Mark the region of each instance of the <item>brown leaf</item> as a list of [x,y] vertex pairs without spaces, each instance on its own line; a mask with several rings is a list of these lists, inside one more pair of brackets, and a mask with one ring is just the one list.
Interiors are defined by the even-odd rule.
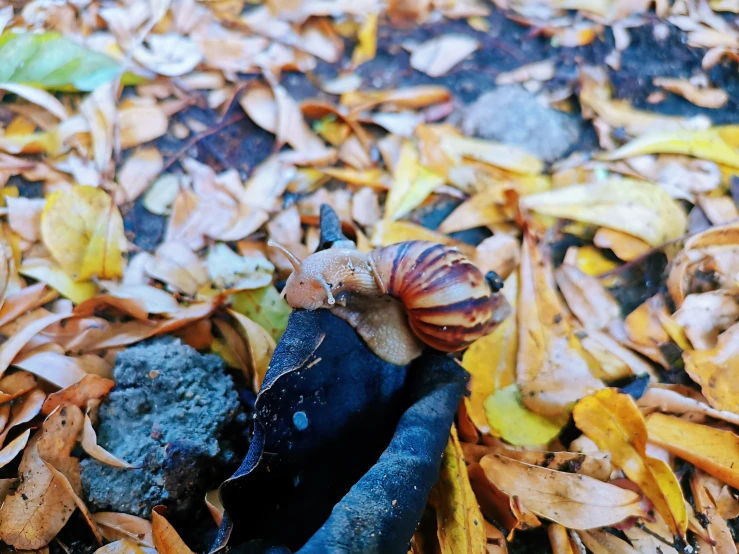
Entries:
[[120,140],[121,148],[125,149],[145,143],[160,137],[166,133],[168,125],[168,119],[163,110],[156,106],[150,105],[130,105],[126,106],[122,105],[119,114]]
[[83,379],[87,374],[83,366],[82,360],[44,349],[38,349],[23,354],[14,360],[13,365],[63,388],[71,386]]
[[721,108],[728,102],[729,96],[724,90],[707,86],[698,86],[689,80],[672,78],[654,78],[653,84],[683,97],[695,105],[706,108]]
[[575,529],[588,529],[617,523],[629,517],[643,515],[642,510],[639,505],[639,494],[585,476],[559,472],[527,464],[497,455],[490,455],[483,458],[480,463],[488,479],[509,496],[518,498],[524,505],[538,515],[559,523],[568,528]]
[[161,513],[164,509],[159,505],[152,510],[152,535],[154,544],[159,554],[194,554],[186,545],[182,540],[176,531]]
[[44,422],[42,428],[42,434],[38,440],[37,447],[39,456],[62,473],[70,484],[76,495],[81,494],[82,488],[79,463],[79,459],[71,455],[77,444],[84,422],[82,411],[76,406],[71,405],[62,407],[50,414]]
[[718,338],[716,346],[712,349],[687,351],[683,353],[685,369],[693,380],[700,386],[703,393],[713,408],[739,413],[739,395],[737,391],[737,384],[736,375],[739,368],[739,323],[735,323],[732,327],[722,333]]
[[111,285],[108,294],[102,294],[81,303],[74,310],[75,315],[82,317],[92,315],[100,308],[113,307],[123,313],[144,321],[149,320],[149,314],[169,314],[174,313],[178,310],[179,306],[175,298],[170,294],[158,288],[146,285]]
[[439,77],[445,74],[480,47],[480,43],[476,40],[467,35],[449,34],[435,37],[413,48],[410,60],[411,67],[432,77]]
[[97,444],[97,436],[89,416],[85,413],[84,420],[81,443],[82,447],[90,456],[104,464],[114,467],[130,469],[142,466],[135,466],[126,461],[115,456]]
[[[0,451],[0,467],[4,467],[14,459],[25,447],[28,441],[30,434],[30,429],[28,429],[5,446]],[[7,497],[7,490],[5,493]]]
[[62,320],[71,316],[71,314],[51,314],[28,324],[16,334],[11,337],[4,343],[0,347],[0,374],[4,373],[11,364],[23,347],[40,332],[52,324]]
[[176,242],[164,242],[157,249],[154,257],[148,263],[146,267],[147,274],[153,278],[161,281],[189,295],[194,295],[200,287],[208,281],[207,270],[204,263],[195,253],[182,243]]
[[58,533],[66,523],[76,508],[74,493],[65,486],[63,476],[59,473],[54,473],[40,457],[36,440],[26,448],[19,470],[22,478],[19,488],[6,498],[0,509],[0,538],[6,543],[22,550],[34,550],[46,546]]
[[12,428],[29,422],[39,414],[44,401],[47,395],[41,389],[37,388],[30,391],[18,399],[11,407],[11,417],[0,437],[0,444],[3,444]]
[[727,524],[718,512],[715,500],[710,496],[705,484],[706,475],[699,470],[692,474],[690,482],[696,511],[701,514],[703,525],[706,529],[711,542],[706,541],[699,537],[697,539],[701,553],[716,554],[737,554],[737,549],[730,530]]
[[36,380],[31,374],[24,371],[20,371],[12,374],[3,376],[0,380],[0,404],[13,399],[31,390],[36,387]]
[[87,374],[78,382],[48,396],[43,405],[42,410],[42,414],[50,414],[59,406],[74,405],[80,408],[84,408],[90,400],[98,400],[106,396],[115,385],[114,381],[92,374]]
[[143,546],[154,548],[152,533],[152,526],[151,522],[139,517],[124,513],[108,512],[98,512],[92,515],[93,519],[100,529],[101,534],[106,540],[113,541],[124,539],[129,539]]
[[8,209],[8,223],[11,229],[24,239],[32,243],[38,241],[41,236],[41,215],[46,203],[45,199],[14,198],[10,197],[6,197],[6,202]]
[[47,291],[45,283],[36,283],[36,284],[26,287],[6,297],[4,302],[0,311],[0,327],[12,321],[21,314],[46,302],[45,295]]
[[131,202],[144,193],[159,175],[163,168],[163,157],[157,148],[144,148],[138,150],[127,159],[120,168],[117,175],[117,182],[123,189],[125,193],[126,201]]

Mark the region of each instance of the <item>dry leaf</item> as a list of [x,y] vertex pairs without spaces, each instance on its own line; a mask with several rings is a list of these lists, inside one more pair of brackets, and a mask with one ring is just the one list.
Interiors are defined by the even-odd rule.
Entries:
[[151,522],[139,517],[124,513],[108,512],[98,512],[92,515],[94,522],[99,526],[101,533],[106,540],[115,541],[125,539],[134,541],[140,545],[153,548],[152,527]]
[[389,220],[399,219],[407,215],[414,209],[422,204],[435,189],[443,184],[443,179],[419,164],[419,152],[412,142],[406,141],[401,145],[400,158],[393,172],[393,183],[386,199],[384,219]]
[[158,149],[154,148],[143,148],[133,153],[123,164],[119,170],[117,176],[117,182],[124,189],[126,200],[129,202],[133,201],[146,191],[162,171],[164,165],[163,158]]
[[711,406],[716,409],[739,413],[739,393],[737,389],[736,375],[739,370],[739,323],[737,323],[720,335],[714,348],[707,350],[696,350],[684,352],[683,357],[685,364],[685,369],[693,380],[701,387],[703,393]]
[[84,419],[84,426],[82,432],[81,445],[85,452],[95,459],[102,463],[113,467],[131,469],[137,467],[115,456],[97,444],[97,436],[90,419],[89,415],[85,414]]
[[49,414],[55,410],[58,406],[75,405],[80,408],[84,408],[90,400],[98,400],[106,396],[115,385],[114,381],[92,374],[87,374],[78,382],[48,396],[43,405],[42,410],[42,414]]
[[601,530],[579,531],[578,535],[586,547],[594,554],[639,554],[639,551],[632,547],[629,543],[610,533]]
[[6,202],[8,209],[8,223],[11,229],[24,239],[32,243],[38,241],[41,236],[41,217],[46,201],[45,199],[35,199],[6,197]]
[[120,144],[122,149],[130,148],[153,140],[162,136],[166,133],[168,125],[168,119],[163,110],[156,106],[150,105],[132,105],[130,106],[121,106],[118,118],[120,130]]
[[713,554],[737,554],[737,549],[730,530],[726,522],[717,512],[716,502],[711,496],[705,485],[706,478],[710,480],[702,471],[698,470],[691,477],[690,482],[696,511],[701,514],[701,521],[708,533],[708,541],[698,536],[697,540],[701,552],[709,552]]
[[161,513],[163,507],[157,506],[152,511],[152,535],[154,544],[156,549],[159,554],[194,554],[186,545],[179,536],[176,531]]
[[25,353],[14,359],[12,365],[34,374],[62,388],[70,387],[87,376],[82,359],[62,355],[56,352],[40,349]]
[[439,77],[446,74],[455,66],[474,52],[480,47],[480,43],[476,40],[467,35],[448,34],[435,37],[413,48],[410,59],[411,67],[432,77]]
[[133,53],[133,58],[142,65],[159,74],[172,77],[184,75],[191,72],[200,62],[203,56],[199,47],[192,39],[175,33],[162,34],[152,34],[147,37],[148,48],[141,44]]
[[269,333],[259,325],[244,315],[232,310],[228,310],[229,314],[238,322],[241,332],[241,336],[245,340],[248,350],[250,368],[255,390],[260,388],[276,345],[275,341]]
[[555,64],[553,59],[530,63],[522,66],[514,70],[500,73],[495,80],[496,85],[509,85],[533,80],[536,81],[547,81],[553,78],[555,74]]
[[33,441],[26,448],[19,469],[22,479],[20,486],[13,494],[7,496],[0,510],[0,537],[6,543],[19,549],[32,550],[44,547],[55,537],[71,516],[76,507],[74,495],[62,482],[63,476],[54,473],[39,456],[37,442]]
[[12,374],[3,376],[0,380],[0,403],[5,403],[31,390],[36,387],[36,379],[29,373],[23,371],[19,371]]
[[539,175],[543,169],[543,162],[534,156],[516,147],[490,141],[445,134],[441,140],[441,148],[449,157],[459,163],[463,157],[481,162],[516,173],[527,175]]
[[719,290],[698,294],[691,294],[686,297],[684,303],[673,315],[674,320],[682,326],[688,339],[696,350],[705,350],[715,348],[718,340],[719,334],[731,327],[739,318],[739,299],[729,291]]
[[108,194],[103,190],[81,186],[75,186],[70,189],[50,195],[41,217],[41,230],[44,243],[57,261],[74,281],[85,281],[95,276],[106,279],[121,277],[123,273],[122,263],[123,225],[121,215]]
[[616,322],[621,322],[621,310],[619,304],[597,278],[587,275],[576,267],[565,263],[560,266],[554,273],[556,282],[570,309],[586,330],[606,330]]
[[496,232],[493,236],[485,239],[476,247],[475,263],[483,274],[493,271],[502,278],[507,280],[510,275],[516,270],[520,262],[520,246],[518,240],[514,237],[503,232]]
[[0,376],[13,363],[17,355],[26,345],[29,341],[46,328],[55,323],[69,317],[72,314],[50,314],[28,324],[11,337],[0,346]]
[[685,234],[687,226],[687,217],[682,208],[660,188],[650,183],[631,179],[611,179],[596,184],[571,186],[566,188],[523,197],[520,202],[522,208],[532,210],[542,215],[565,218],[618,230],[640,238],[654,247]]
[[664,448],[671,453],[687,461],[733,487],[739,486],[739,436],[729,431],[722,430],[686,421],[682,419],[658,413],[654,413],[647,418],[647,429],[650,441]]
[[[158,554],[154,548],[139,545],[136,541],[131,540],[127,538],[123,538],[97,549],[93,554]],[[94,516],[99,514],[94,514]]]
[[647,253],[650,248],[649,244],[638,238],[626,233],[605,227],[602,227],[598,229],[593,238],[593,243],[600,248],[610,248],[618,258],[624,261],[631,261]]
[[217,526],[221,526],[225,510],[220,500],[219,490],[215,489],[207,492],[204,500]]
[[457,435],[456,430],[453,426],[451,436],[443,454],[439,479],[431,494],[431,501],[435,508],[437,520],[437,534],[442,553],[486,554],[486,537],[483,517],[479,508],[468,477],[465,461]]
[[654,78],[653,84],[683,97],[695,105],[707,108],[721,108],[728,102],[729,98],[728,94],[722,89],[705,86],[705,87],[695,85],[690,80],[670,78]]
[[27,430],[3,447],[0,451],[0,467],[4,467],[14,459],[25,447],[28,441],[30,434],[30,429]]
[[208,274],[215,287],[220,290],[228,289],[235,291],[260,288],[271,284],[275,267],[266,259],[258,257],[241,257],[223,243],[219,243],[210,248],[206,261]]
[[22,275],[41,281],[41,284],[46,284],[50,287],[75,303],[80,303],[93,297],[97,294],[98,288],[96,284],[92,282],[75,282],[64,270],[51,260],[40,258],[26,258],[22,266],[18,268],[18,272]]
[[170,294],[153,286],[145,285],[117,285],[109,283],[109,292],[94,297],[79,304],[74,310],[74,314],[80,317],[92,315],[98,310],[110,307],[114,308],[137,319],[147,321],[149,314],[156,314],[163,315],[175,313],[180,308],[175,298]]
[[490,455],[483,458],[480,463],[488,479],[502,491],[512,497],[517,497],[525,506],[536,514],[571,529],[588,529],[615,524],[629,517],[644,515],[639,505],[639,495],[633,492],[586,476],[560,472],[527,464],[498,455]]
[[517,363],[517,380],[525,407],[547,417],[556,417],[568,414],[572,403],[603,387],[601,381],[593,376],[579,341],[575,336],[555,290],[551,264],[543,260],[541,254],[530,236],[525,235],[521,264],[521,287],[518,304],[519,345]]
[[146,264],[146,273],[153,278],[161,281],[172,287],[189,295],[194,295],[200,287],[208,281],[207,271],[204,262],[191,250],[181,243],[177,242],[164,242],[157,249],[154,257]]
[[646,456],[647,432],[644,420],[632,398],[613,389],[604,389],[579,401],[573,410],[573,414],[576,425],[602,450],[610,453],[614,464],[622,470],[626,476],[640,488],[642,492],[654,505],[657,511],[669,525],[671,533],[675,536],[684,537],[687,530],[687,515],[680,485],[669,466],[661,460]]

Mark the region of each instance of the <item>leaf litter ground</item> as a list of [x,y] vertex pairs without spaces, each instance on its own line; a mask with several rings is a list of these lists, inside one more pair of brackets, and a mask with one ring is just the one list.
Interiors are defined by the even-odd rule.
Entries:
[[[411,546],[413,552],[611,552],[736,551],[733,537],[737,507],[737,325],[739,153],[736,3],[726,2],[658,2],[652,12],[639,2],[457,3],[393,2],[383,14],[372,3],[323,7],[317,2],[252,5],[237,1],[198,4],[189,2],[35,3],[0,10],[6,31],[0,50],[6,68],[28,61],[28,68],[4,74],[6,95],[0,107],[4,215],[3,344],[0,353],[5,476],[0,538],[19,549],[45,549],[77,509],[108,542],[103,552],[188,551],[159,511],[149,521],[120,513],[88,513],[74,444],[99,463],[125,467],[117,444],[96,444],[97,405],[110,391],[113,361],[120,348],[173,332],[197,350],[220,353],[248,398],[258,390],[289,312],[276,290],[291,269],[284,258],[265,247],[267,237],[282,243],[302,257],[316,249],[318,206],[332,204],[362,250],[418,237],[458,244],[482,269],[498,271],[517,314],[460,356],[472,378],[442,462],[442,473]],[[208,508],[218,522],[223,512],[211,493]],[[87,67],[79,43],[99,54]],[[57,425],[64,414],[80,424]],[[58,65],[47,54],[54,43]]]

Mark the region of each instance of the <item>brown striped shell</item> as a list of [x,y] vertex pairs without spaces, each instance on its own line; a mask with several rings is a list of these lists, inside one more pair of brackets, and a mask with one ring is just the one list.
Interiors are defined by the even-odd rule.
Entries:
[[441,351],[451,352],[463,349],[476,340],[490,333],[500,321],[499,315],[504,304],[501,295],[493,294],[484,276],[476,266],[455,248],[427,241],[409,241],[378,249],[370,254],[386,292],[399,300],[405,308],[411,328],[425,344]]
[[377,325],[398,326],[399,318],[391,315],[392,307],[378,302],[367,302],[374,296],[388,295],[398,300],[406,313],[410,330],[425,344],[441,351],[451,352],[464,349],[476,340],[490,333],[508,314],[508,306],[503,296],[492,292],[485,278],[476,266],[455,248],[427,241],[409,241],[377,249],[369,254],[348,248],[332,248],[314,253],[301,262],[291,256],[295,270],[287,280],[284,291],[286,299],[293,308],[310,309],[329,308],[353,325],[380,357],[394,363],[405,363],[420,353],[415,341],[406,337],[410,331],[377,329]]

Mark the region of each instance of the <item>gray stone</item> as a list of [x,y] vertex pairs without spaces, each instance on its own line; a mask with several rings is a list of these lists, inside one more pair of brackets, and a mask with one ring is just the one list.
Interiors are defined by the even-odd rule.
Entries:
[[462,123],[462,128],[465,134],[499,142],[519,147],[546,161],[551,162],[561,158],[578,140],[581,128],[576,118],[562,112],[543,106],[534,95],[517,85],[499,87],[481,96],[466,109]]
[[231,424],[243,427],[244,419],[232,378],[225,373],[222,359],[213,355],[203,355],[170,336],[127,349],[118,355],[114,371],[116,386],[100,407],[97,431],[99,444],[115,455],[144,468],[131,470],[112,467],[91,459],[82,461],[82,478],[85,497],[92,511],[114,511],[148,517],[153,506],[164,503],[173,515],[191,515],[203,507],[203,496],[207,489],[215,487],[238,463],[238,457],[224,439],[224,430]]

